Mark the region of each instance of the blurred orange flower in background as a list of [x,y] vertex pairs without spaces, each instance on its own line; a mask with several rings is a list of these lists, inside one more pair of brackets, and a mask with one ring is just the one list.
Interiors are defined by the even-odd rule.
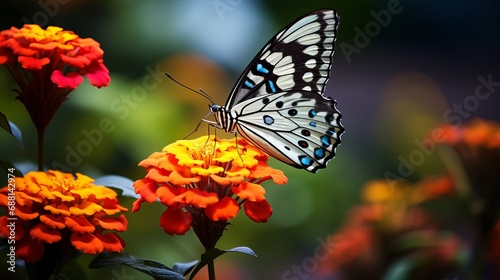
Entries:
[[[500,204],[498,200],[500,196],[500,177],[498,176],[500,159],[500,123],[477,118],[462,126],[455,126],[445,125],[441,127],[445,132],[446,138],[445,146],[451,147],[460,162],[459,169],[455,173],[464,173],[464,179],[460,181],[461,188],[464,195],[470,196],[470,209],[475,218],[478,235],[485,248],[486,252],[478,249],[476,255],[478,266],[489,265],[495,279],[500,278],[500,244],[498,236],[500,219]],[[454,165],[454,158],[445,158],[449,167]]]
[[[319,275],[335,275],[341,279],[384,279],[404,266],[408,266],[415,270],[411,279],[445,279],[448,274],[456,265],[461,254],[465,249],[464,241],[460,236],[448,233],[446,230],[440,229],[440,220],[420,205],[437,198],[454,194],[449,177],[445,176],[441,178],[430,178],[413,185],[399,181],[374,180],[367,183],[363,188],[362,193],[364,204],[353,209],[345,225],[340,230],[329,237],[333,248],[325,248],[326,252],[332,252],[319,268]],[[408,263],[397,263],[403,259]]]
[[231,219],[235,217],[242,205],[247,216],[255,222],[267,222],[272,213],[272,208],[265,198],[265,190],[260,184],[265,181],[271,179],[278,184],[285,184],[287,180],[282,171],[274,169],[267,165],[268,156],[247,142],[243,139],[220,140],[213,137],[204,136],[193,140],[180,140],[167,146],[160,152],[156,152],[138,164],[146,169],[147,174],[144,179],[137,180],[134,184],[135,191],[141,196],[133,205],[133,212],[139,211],[141,202],[151,203],[158,200],[167,207],[160,219],[160,224],[166,232],[171,235],[185,233],[192,227],[200,240],[207,250],[212,249]]
[[[478,195],[485,199],[489,199],[499,197],[495,195],[500,195],[500,181],[497,176],[498,170],[498,164],[500,157],[500,124],[490,121],[479,119],[475,119],[470,122],[462,126],[458,126],[444,125],[440,127],[444,132],[445,140],[444,146],[451,147],[459,158],[462,166],[469,180],[470,188],[475,190],[475,195]],[[498,203],[493,204],[498,205]]]
[[329,237],[333,248],[326,248],[326,252],[332,252],[319,268],[319,274],[339,279],[471,279],[475,276],[482,279],[498,279],[500,275],[500,254],[499,223],[500,205],[497,200],[500,196],[500,181],[497,173],[500,160],[500,124],[490,121],[476,119],[462,126],[445,125],[438,127],[443,133],[443,143],[439,144],[437,151],[446,168],[446,174],[436,178],[431,177],[425,178],[414,184],[401,180],[372,180],[362,188],[363,205],[354,208],[346,223],[340,230]]
[[[122,215],[117,217],[112,215],[128,210],[118,203],[116,192],[106,187],[93,184],[93,179],[77,172],[76,177],[72,174],[55,171],[31,172],[22,177],[15,177],[15,209],[13,215],[8,215],[17,217],[15,231],[16,255],[28,263],[34,263],[41,259],[49,248],[59,248],[56,256],[63,258],[73,251],[78,250],[88,254],[97,254],[103,251],[118,252],[122,251],[125,243],[116,233],[110,231],[124,232],[127,227],[127,219]],[[8,210],[9,198],[12,194],[7,186],[0,190],[0,206]],[[12,235],[7,226],[9,222],[7,215],[0,217],[0,236],[5,237]]]
[[475,119],[466,125],[462,126],[454,126],[447,124],[440,127],[445,133],[446,144],[455,145],[460,143],[478,147],[495,148],[500,148],[500,124],[490,121],[479,119]]

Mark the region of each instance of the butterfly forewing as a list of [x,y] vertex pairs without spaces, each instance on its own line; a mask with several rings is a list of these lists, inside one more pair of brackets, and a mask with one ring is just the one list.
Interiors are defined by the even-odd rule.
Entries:
[[310,91],[321,94],[329,78],[332,61],[337,30],[339,22],[338,14],[329,8],[312,12],[297,20],[286,27],[269,41],[245,70],[232,90],[225,107],[229,108],[243,101],[259,96],[294,90]]

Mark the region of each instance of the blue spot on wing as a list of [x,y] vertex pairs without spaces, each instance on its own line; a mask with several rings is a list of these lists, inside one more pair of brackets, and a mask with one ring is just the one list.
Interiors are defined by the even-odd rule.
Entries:
[[256,69],[258,72],[265,74],[268,74],[269,72],[269,70],[263,67],[262,64],[258,63],[260,64],[257,64]]
[[311,125],[309,126],[316,127],[316,122],[312,121],[308,124]]
[[314,151],[315,158],[317,159],[321,159],[325,157],[325,150],[322,148],[316,148]]
[[248,80],[245,80],[244,84],[249,88],[253,88],[255,86],[252,82],[247,79]]
[[270,116],[266,115],[263,117],[264,121],[265,124],[270,125],[274,123],[274,119]]
[[268,79],[268,83],[272,93],[276,93],[277,92],[273,81],[269,80]]
[[325,135],[322,135],[324,136],[320,136],[322,137],[320,138],[323,145],[323,146],[328,147],[331,145],[330,137],[329,137]]
[[313,161],[310,157],[306,156],[299,156],[299,160],[302,165],[307,168],[308,167],[312,165]]

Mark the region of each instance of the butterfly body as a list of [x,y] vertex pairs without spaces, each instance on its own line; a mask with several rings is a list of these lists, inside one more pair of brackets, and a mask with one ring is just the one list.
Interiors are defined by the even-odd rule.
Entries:
[[336,101],[323,95],[324,89],[329,78],[339,20],[338,14],[329,8],[312,12],[300,18],[283,29],[267,43],[239,78],[224,106],[214,104],[209,107],[215,118],[215,122],[210,123],[227,132],[237,132],[248,141],[269,155],[292,166],[314,172],[326,166],[327,162],[335,156],[335,149],[340,143],[340,136],[344,130],[340,123],[341,114],[336,108]]

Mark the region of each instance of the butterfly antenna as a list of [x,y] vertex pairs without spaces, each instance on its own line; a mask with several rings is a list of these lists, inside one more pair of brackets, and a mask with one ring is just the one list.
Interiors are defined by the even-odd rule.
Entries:
[[204,94],[205,97],[211,101],[212,105],[215,104],[215,103],[210,96],[210,95],[205,92],[204,92],[202,88],[200,88],[199,91]]
[[211,102],[212,105],[215,104],[215,103],[211,97],[203,91],[200,88],[200,91],[197,91],[181,83],[172,77],[169,73],[165,73],[166,76],[179,85],[183,87],[204,97]]

